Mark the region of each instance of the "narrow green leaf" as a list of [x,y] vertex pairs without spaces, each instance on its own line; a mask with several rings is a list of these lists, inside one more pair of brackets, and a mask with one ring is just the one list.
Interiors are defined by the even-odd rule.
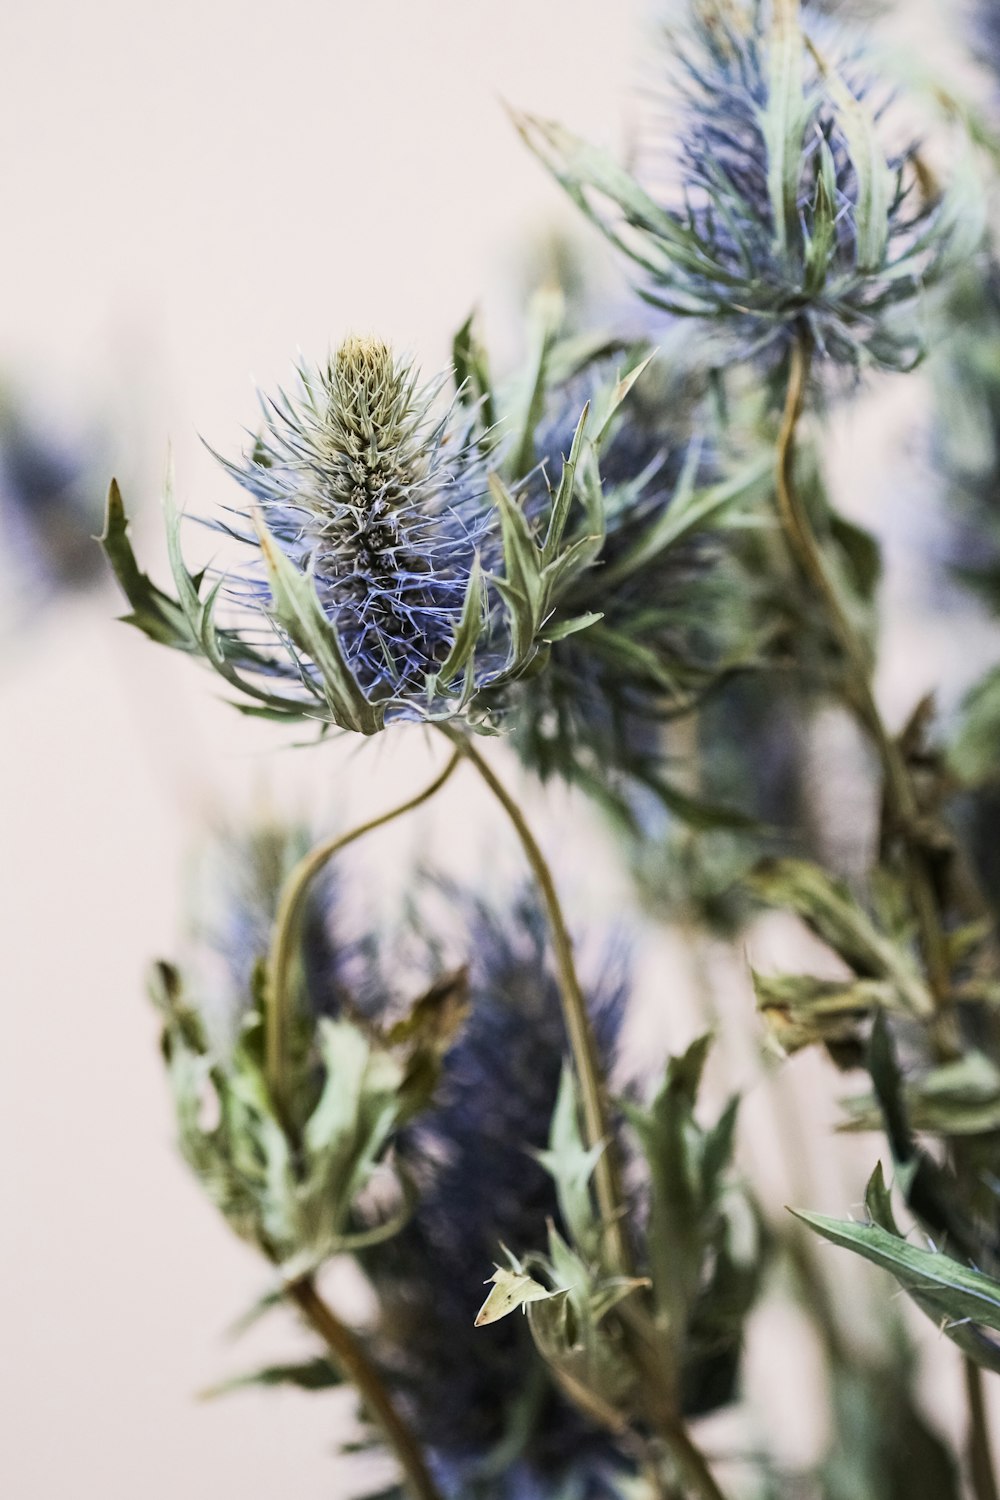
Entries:
[[343,1384],[343,1378],[327,1359],[319,1357],[305,1362],[274,1365],[227,1379],[202,1391],[198,1399],[209,1401],[239,1391],[263,1387],[290,1386],[301,1390],[313,1392],[330,1390]]

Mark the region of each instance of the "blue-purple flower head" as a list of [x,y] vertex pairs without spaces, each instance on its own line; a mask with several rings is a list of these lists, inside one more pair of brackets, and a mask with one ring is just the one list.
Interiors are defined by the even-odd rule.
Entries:
[[979,217],[970,194],[938,191],[916,146],[893,147],[887,136],[886,95],[855,45],[848,56],[829,22],[799,15],[799,0],[693,0],[691,26],[684,36],[670,35],[680,108],[675,140],[658,144],[657,157],[644,184],[558,126],[526,120],[525,136],[577,202],[639,269],[641,295],[659,308],[705,320],[725,343],[726,357],[779,359],[796,342],[841,366],[908,368],[922,353],[917,306],[921,294],[978,241]]
[[[398,715],[420,714],[435,691],[429,690],[451,653],[477,568],[496,555],[498,539],[483,460],[454,422],[454,408],[440,406],[443,378],[422,386],[412,366],[379,340],[351,337],[319,371],[300,367],[298,392],[263,402],[265,429],[241,465],[226,465],[256,503],[264,527],[299,573],[311,577],[322,613],[334,628],[348,671],[369,702],[392,702]],[[232,529],[252,546],[256,557],[243,578],[247,602],[268,612],[275,598],[257,535],[236,512]],[[285,668],[296,680],[302,676],[303,659],[290,642]],[[446,693],[459,674],[453,666],[439,688]]]
[[37,604],[39,593],[48,594],[91,586],[99,572],[99,553],[93,541],[100,514],[99,493],[93,482],[93,455],[41,430],[15,405],[0,398],[0,521],[4,542],[4,557],[13,563],[15,588],[31,593],[31,605]]
[[[206,659],[259,712],[372,734],[395,720],[461,720],[474,727],[491,727],[485,693],[521,676],[543,656],[550,622],[567,590],[593,563],[601,543],[603,512],[597,454],[605,421],[627,392],[630,382],[615,383],[606,396],[600,422],[582,415],[555,477],[545,525],[533,528],[521,505],[520,474],[509,488],[501,477],[505,434],[484,440],[480,417],[465,399],[441,400],[448,375],[423,385],[413,365],[376,339],[349,338],[322,370],[301,369],[297,393],[264,402],[264,430],[242,462],[225,465],[249,496],[216,525],[238,541],[243,555],[235,572],[190,573],[180,548],[178,516],[169,503],[168,526],[176,600],[157,588],[140,570],[131,549],[121,497],[113,484],[103,545],[133,609],[129,621],[158,641]],[[584,629],[594,618],[587,612],[559,628]]]
[[[535,897],[525,892],[502,911],[444,888],[452,938],[470,958],[470,1012],[461,1034],[445,1061],[436,1104],[405,1132],[399,1150],[420,1191],[415,1213],[403,1231],[364,1259],[379,1303],[378,1348],[384,1370],[431,1457],[446,1496],[478,1495],[485,1500],[538,1500],[562,1492],[590,1500],[610,1492],[626,1461],[609,1435],[586,1420],[557,1392],[532,1344],[525,1320],[515,1317],[481,1330],[473,1325],[491,1266],[503,1259],[503,1248],[543,1245],[549,1221],[560,1221],[554,1180],[533,1154],[547,1145],[567,1045],[559,993],[548,959],[545,920]],[[623,953],[612,948],[590,976],[589,999],[601,1050],[610,1062],[627,998],[628,975]],[[425,913],[421,922],[435,931],[439,924]]]

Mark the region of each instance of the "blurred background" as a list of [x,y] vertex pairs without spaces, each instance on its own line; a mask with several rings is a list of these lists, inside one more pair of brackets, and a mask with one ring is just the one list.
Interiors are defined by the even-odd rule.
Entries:
[[[19,423],[20,456],[1,482],[67,496],[84,532],[97,530],[106,479],[118,474],[148,557],[163,566],[158,503],[170,448],[180,505],[201,512],[225,498],[228,482],[200,439],[232,455],[255,422],[256,390],[287,382],[297,351],[317,361],[349,331],[379,332],[435,370],[448,362],[451,335],[475,305],[500,361],[517,353],[520,308],[555,231],[583,237],[599,278],[613,271],[515,135],[502,101],[537,110],[605,143],[628,144],[647,8],[598,0],[289,0],[177,0],[169,6],[8,0],[0,25],[6,67],[0,98],[5,288],[0,319],[0,420]],[[256,1500],[282,1491],[304,1500],[340,1494],[329,1398],[268,1392],[205,1405],[195,1394],[262,1348],[287,1350],[295,1332],[260,1332],[254,1346],[228,1350],[223,1334],[266,1285],[256,1258],[226,1233],[179,1162],[143,977],[149,958],[176,949],[185,865],[197,835],[262,803],[324,821],[353,821],[422,782],[435,757],[420,731],[403,731],[388,749],[339,744],[278,756],[289,732],[243,720],[220,702],[216,682],[113,622],[121,604],[97,554],[54,514],[39,544],[7,505],[0,559],[0,814],[5,1038],[0,1051],[0,1407],[0,1494],[30,1500],[70,1493],[107,1500],[204,1500],[224,1492]],[[928,524],[914,521],[926,454],[919,440],[923,385],[901,380],[838,420],[830,453],[840,502],[890,541],[883,696],[894,721],[946,668],[954,694],[996,651],[969,605],[927,603]],[[789,1310],[764,1311],[750,1360],[751,1388],[774,1416],[789,1462],[807,1461],[823,1441],[806,1339]],[[809,1102],[825,1172],[800,1162],[815,1209],[840,1214],[857,1201],[871,1146],[822,1142],[835,1115],[836,1080],[811,1056],[791,1068],[781,1087]],[[622,877],[575,799],[555,791],[538,814],[545,837],[558,840],[577,914],[609,904]],[[659,1050],[683,1046],[697,1027],[690,964],[664,932],[648,951],[648,1040]],[[475,869],[492,846],[493,810],[464,782],[451,791],[446,819],[393,836],[402,848],[433,837],[451,860]],[[737,1084],[754,1076],[753,1003],[742,967],[719,953],[707,962],[735,1022],[726,1052]],[[773,1106],[750,1092],[751,1163],[773,1202],[792,1192],[773,1143]],[[929,1404],[946,1425],[956,1406],[954,1354],[922,1329],[937,1356]],[[906,41],[918,52],[932,34],[933,6],[907,0]],[[854,1269],[858,1328],[886,1287]],[[789,936],[766,929],[760,950]]]

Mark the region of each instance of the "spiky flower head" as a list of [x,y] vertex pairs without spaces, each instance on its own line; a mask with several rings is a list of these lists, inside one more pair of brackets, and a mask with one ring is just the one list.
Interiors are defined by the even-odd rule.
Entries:
[[[429,689],[451,653],[467,597],[484,552],[494,562],[498,544],[483,462],[453,424],[451,410],[436,411],[442,380],[421,387],[410,362],[396,358],[387,344],[377,339],[349,337],[321,371],[300,370],[299,392],[264,404],[265,429],[241,465],[226,465],[258,505],[267,533],[300,573],[310,573],[323,615],[333,625],[349,672],[369,702],[392,701],[397,714],[422,713]],[[270,609],[274,592],[257,533],[241,529],[237,519],[235,530],[255,551],[249,574],[249,600]],[[440,691],[453,691],[458,671],[448,668]]]
[[[181,554],[176,513],[168,499],[169,540],[177,599],[171,599],[140,572],[131,549],[121,497],[112,485],[103,545],[133,608],[128,620],[156,640],[204,658],[267,716],[314,720],[371,735],[394,720],[462,720],[481,728],[490,713],[483,694],[523,674],[543,651],[558,601],[599,552],[603,513],[597,457],[603,425],[582,415],[561,467],[544,529],[533,529],[520,506],[518,488],[504,485],[498,472],[504,444],[475,440],[467,401],[440,399],[449,374],[423,385],[410,360],[396,358],[381,340],[349,338],[323,369],[300,369],[298,390],[264,402],[264,430],[243,460],[226,466],[251,498],[220,523],[247,551],[239,571],[213,581],[189,571]],[[605,419],[630,388],[628,381],[615,385],[605,404]],[[585,515],[585,535],[566,540],[570,514]],[[593,622],[589,613],[560,627],[577,630]],[[227,607],[236,623],[219,623],[217,615]]]
[[[581,1416],[553,1387],[520,1317],[480,1330],[473,1325],[489,1269],[502,1255],[502,1246],[542,1243],[548,1220],[560,1221],[554,1181],[533,1154],[547,1144],[566,1046],[558,989],[546,957],[546,922],[535,898],[524,892],[501,910],[443,887],[453,926],[459,912],[459,940],[471,958],[469,1018],[445,1061],[437,1103],[405,1132],[399,1149],[420,1190],[416,1210],[404,1230],[364,1260],[379,1303],[378,1345],[385,1370],[431,1454],[444,1494],[488,1500],[536,1500],[566,1492],[591,1500],[609,1493],[625,1462],[611,1437]],[[602,1050],[611,1059],[629,985],[623,955],[611,952],[592,975],[590,1003]]]
[[657,307],[710,321],[725,342],[726,356],[779,358],[796,341],[840,365],[908,368],[922,352],[916,305],[921,293],[978,241],[980,217],[971,193],[936,190],[917,148],[888,145],[879,88],[860,54],[843,63],[827,23],[799,17],[799,0],[692,0],[691,32],[673,41],[682,112],[668,181],[647,186],[558,126],[528,119],[523,125],[526,138],[582,208],[641,271],[640,293]]

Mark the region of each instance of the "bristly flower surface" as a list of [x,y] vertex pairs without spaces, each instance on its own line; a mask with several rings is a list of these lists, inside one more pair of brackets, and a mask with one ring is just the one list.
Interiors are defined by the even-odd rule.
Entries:
[[794,341],[804,342],[818,354],[847,367],[909,368],[921,355],[917,300],[978,239],[980,218],[970,194],[937,192],[915,146],[895,150],[885,142],[884,97],[859,53],[841,64],[836,39],[823,19],[802,22],[797,0],[695,0],[690,34],[672,39],[681,100],[680,126],[667,181],[646,186],[557,125],[527,119],[522,126],[527,139],[574,199],[641,271],[641,295],[673,313],[709,320],[726,341],[726,357],[779,359]]
[[[203,658],[251,703],[249,711],[373,734],[395,720],[461,720],[475,728],[491,728],[484,692],[522,675],[543,655],[559,603],[598,556],[605,524],[597,453],[612,412],[627,395],[637,371],[605,392],[600,417],[581,414],[556,482],[544,528],[535,530],[498,472],[503,443],[485,444],[465,400],[437,403],[446,378],[422,386],[410,361],[395,358],[381,341],[350,338],[322,371],[301,370],[299,392],[264,404],[265,430],[242,463],[226,465],[251,497],[251,505],[231,512],[225,527],[251,554],[236,575],[191,574],[180,550],[178,517],[168,497],[168,536],[177,599],[154,586],[135,561],[120,493],[112,484],[103,546],[133,610],[127,620],[161,643]],[[593,611],[568,620],[564,611],[558,627],[563,635],[591,626]]]
[[[548,1220],[559,1221],[559,1208],[553,1180],[531,1153],[547,1145],[566,1047],[558,989],[545,961],[545,922],[535,900],[526,894],[499,915],[480,902],[457,898],[466,922],[470,965],[470,1015],[444,1066],[437,1104],[406,1131],[400,1153],[421,1189],[417,1209],[404,1230],[365,1259],[379,1302],[379,1348],[388,1377],[407,1404],[414,1427],[430,1450],[445,1494],[496,1500],[539,1500],[556,1492],[591,1498],[608,1493],[624,1461],[610,1436],[591,1425],[556,1392],[532,1346],[525,1321],[517,1317],[483,1330],[473,1326],[486,1275],[508,1246],[542,1243]],[[627,982],[621,961],[606,963],[591,991],[591,1007],[605,1056],[611,1055],[623,1012]]]
[[[453,408],[439,409],[443,378],[421,387],[412,366],[381,341],[349,337],[323,369],[299,368],[299,391],[263,403],[265,429],[241,464],[225,465],[258,505],[268,533],[300,572],[311,575],[323,613],[334,627],[351,674],[369,701],[393,700],[398,716],[422,715],[429,685],[450,654],[477,563],[494,564],[500,547],[483,461],[455,425]],[[254,549],[254,558],[243,579],[246,602],[267,612],[273,596],[257,533],[237,511],[229,529]],[[297,679],[305,668],[301,657],[291,650],[285,667]]]

